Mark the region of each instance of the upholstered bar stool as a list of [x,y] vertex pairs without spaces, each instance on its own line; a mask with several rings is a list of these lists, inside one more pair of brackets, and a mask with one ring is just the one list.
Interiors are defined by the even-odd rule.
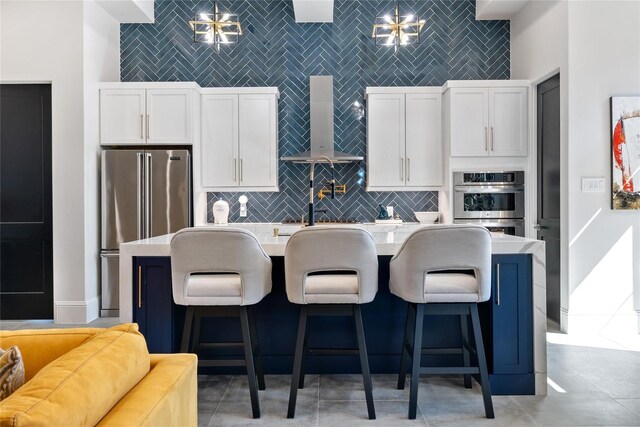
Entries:
[[[411,379],[408,419],[416,419],[419,374],[464,374],[464,387],[471,388],[471,374],[479,374],[483,397],[486,417],[494,418],[490,386],[479,318],[477,304],[490,299],[491,285],[491,237],[489,231],[483,227],[470,225],[453,225],[422,228],[412,233],[395,256],[390,260],[390,292],[409,302],[401,360],[398,389],[404,388],[407,363],[411,362]],[[455,315],[460,317],[462,348],[422,349],[422,343],[424,315]],[[421,367],[421,354],[462,354],[464,367]],[[471,318],[474,346],[468,342],[468,317]],[[476,355],[478,366],[470,367],[470,352]]]
[[[377,292],[378,268],[377,254],[372,236],[365,230],[352,227],[319,227],[315,226],[303,229],[293,234],[286,245],[285,254],[285,270],[286,290],[289,301],[301,306],[287,418],[294,418],[295,412],[297,390],[304,387],[305,363],[308,355],[334,355],[359,354],[369,418],[375,420],[375,411],[372,393],[372,387],[360,306],[373,300]],[[308,316],[325,316],[328,315],[354,316],[358,349],[314,349],[308,347]]]
[[[176,304],[187,306],[181,346],[181,352],[197,352],[199,348],[223,349],[233,347],[244,347],[244,359],[231,359],[199,360],[199,366],[246,366],[249,383],[253,417],[260,418],[258,391],[266,389],[261,365],[255,318],[251,306],[261,301],[271,290],[271,261],[253,234],[244,230],[228,228],[191,228],[181,230],[175,234],[171,241],[171,258],[173,297]],[[242,332],[242,342],[212,343],[200,343],[200,325],[202,317],[229,317],[239,315]],[[196,321],[191,339],[194,316]]]

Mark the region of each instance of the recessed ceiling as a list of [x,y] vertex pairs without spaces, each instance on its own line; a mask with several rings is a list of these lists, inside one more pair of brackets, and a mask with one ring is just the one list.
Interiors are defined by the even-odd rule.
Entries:
[[510,19],[526,5],[531,0],[476,0],[476,20]]
[[299,23],[333,23],[333,0],[292,0],[294,9],[295,21]]

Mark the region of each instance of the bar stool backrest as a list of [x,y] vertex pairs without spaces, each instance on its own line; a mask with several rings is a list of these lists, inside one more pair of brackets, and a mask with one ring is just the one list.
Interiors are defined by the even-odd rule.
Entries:
[[422,228],[414,232],[409,236],[395,256],[390,261],[390,291],[408,301],[417,302],[425,302],[424,284],[426,274],[438,271],[465,271],[472,270],[478,283],[478,302],[489,300],[491,292],[491,234],[486,228],[475,225],[440,225]]
[[306,228],[294,233],[287,243],[285,251],[285,275],[287,296],[290,302],[297,304],[306,304],[304,286],[306,277],[311,273],[334,272],[352,272],[357,275],[358,283],[358,303],[372,302],[377,292],[378,282],[378,263],[377,254],[373,237],[365,230],[357,227],[329,226],[315,226]]
[[194,273],[223,273],[240,275],[241,281],[241,305],[248,305],[257,303],[270,292],[272,287],[271,274],[272,263],[270,258],[264,251],[255,236],[249,231],[231,228],[187,228],[179,231],[173,236],[170,245],[173,297],[176,304],[181,305],[186,305],[186,289],[189,276]]

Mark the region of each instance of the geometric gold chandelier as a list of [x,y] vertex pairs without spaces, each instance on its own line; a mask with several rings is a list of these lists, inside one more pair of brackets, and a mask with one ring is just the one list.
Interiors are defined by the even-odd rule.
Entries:
[[214,8],[212,13],[200,13],[195,15],[193,20],[188,22],[193,32],[194,42],[199,43],[213,44],[219,52],[221,45],[238,43],[239,38],[242,34],[241,26],[237,14],[221,13],[218,8],[217,2],[214,1]]
[[377,17],[373,26],[373,30],[372,37],[374,38],[376,46],[394,46],[396,53],[399,46],[418,44],[420,41],[420,32],[425,24],[425,20],[420,20],[412,14],[400,15],[398,2],[396,1],[395,12],[393,16],[386,15]]

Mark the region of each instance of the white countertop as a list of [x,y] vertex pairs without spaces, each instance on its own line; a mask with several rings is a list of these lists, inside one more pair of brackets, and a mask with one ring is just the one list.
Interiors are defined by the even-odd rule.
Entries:
[[[240,228],[250,231],[255,234],[259,242],[267,254],[271,256],[283,256],[289,236],[285,236],[281,234],[290,234],[300,229],[300,225],[273,223],[237,223],[223,226],[209,225],[201,227],[211,227]],[[378,255],[394,255],[400,248],[402,244],[413,231],[425,227],[438,227],[438,224],[428,225],[413,223],[407,223],[400,225],[357,224],[353,226],[363,228],[370,232],[374,239]],[[544,246],[544,242],[536,240],[496,233],[492,233],[492,254],[522,253],[532,253]],[[119,248],[134,256],[169,256],[171,238],[173,234],[165,235],[121,244]],[[279,228],[280,237],[274,237],[274,228]],[[340,225],[333,225],[330,227],[340,227]]]

